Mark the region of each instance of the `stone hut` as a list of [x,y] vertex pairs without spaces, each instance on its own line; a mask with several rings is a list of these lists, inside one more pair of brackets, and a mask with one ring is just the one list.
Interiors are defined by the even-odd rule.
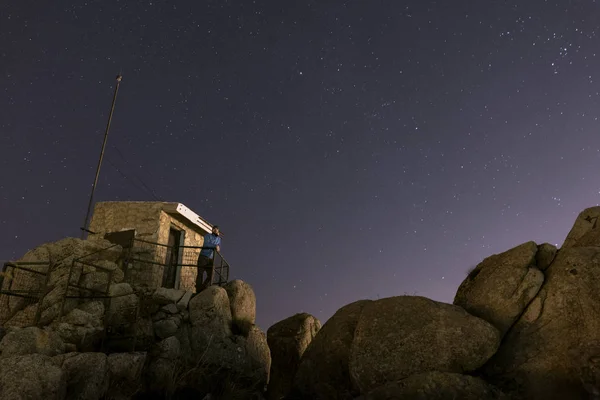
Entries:
[[[120,245],[129,252],[129,262],[126,266],[127,281],[150,288],[164,287],[195,291],[195,283],[197,272],[195,265],[203,242],[203,236],[211,231],[213,225],[181,203],[165,202],[114,201],[97,203],[90,223],[88,240],[105,239]],[[227,279],[226,263],[219,254],[215,254],[216,277],[218,283]]]

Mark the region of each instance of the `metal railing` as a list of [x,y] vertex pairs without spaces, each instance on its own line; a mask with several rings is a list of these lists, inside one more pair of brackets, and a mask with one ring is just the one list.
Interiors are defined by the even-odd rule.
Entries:
[[[171,246],[139,239],[133,239],[132,243],[128,250],[125,275],[126,281],[133,281],[143,283],[151,287],[179,288],[189,290],[194,290],[198,272],[198,259],[202,249],[210,249],[199,246]],[[214,271],[212,284],[222,286],[227,283],[229,276],[229,265],[223,256],[215,249],[211,248]]]
[[5,326],[15,326],[19,327],[23,326],[38,325],[42,311],[40,306],[47,291],[51,269],[49,261],[25,262],[13,261],[9,261],[4,263],[0,272],[0,325]]
[[[105,311],[103,319],[104,329],[98,339],[98,348],[102,351],[107,351],[111,341],[126,341],[126,351],[131,351],[135,348],[137,337],[135,331],[139,318],[140,307],[138,301],[123,302],[118,299],[133,295],[133,292],[117,293],[111,293],[111,286],[116,283],[125,282],[124,272],[117,262],[108,261],[111,257],[107,256],[120,245],[113,245],[87,254],[72,261],[66,284],[59,317],[66,315],[81,302],[99,301],[103,303]],[[113,302],[118,302],[118,310],[112,310]]]
[[69,272],[65,287],[65,292],[61,309],[60,316],[65,315],[64,307],[67,299],[80,300],[98,300],[109,301],[111,297],[109,292],[111,284],[124,279],[115,279],[115,275],[122,272],[117,265],[107,264],[105,256],[119,245],[113,245],[84,255],[73,260]]
[[[110,287],[112,283],[123,282],[151,288],[166,287],[195,291],[197,275],[204,271],[198,269],[198,258],[204,246],[171,246],[139,239],[133,239],[130,246],[124,249],[124,257],[118,266],[106,264],[106,253],[115,250],[116,245],[100,249],[73,260],[66,281],[56,282],[52,291],[59,290],[61,301],[57,316],[62,317],[72,309],[72,305],[81,301],[102,300],[107,310],[110,306],[111,298]],[[39,325],[43,301],[49,290],[50,279],[53,268],[49,261],[26,262],[10,261],[4,262],[0,273],[0,325],[17,326]],[[213,280],[207,284],[223,286],[229,280],[229,264],[215,248],[212,252],[213,269]],[[140,310],[131,310],[132,316],[138,314]],[[65,303],[70,305],[65,309]]]

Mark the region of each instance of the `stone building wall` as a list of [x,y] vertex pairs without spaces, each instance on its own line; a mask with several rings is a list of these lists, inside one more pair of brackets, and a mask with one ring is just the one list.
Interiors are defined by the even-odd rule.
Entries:
[[163,203],[159,202],[100,202],[95,207],[89,230],[98,234],[90,235],[89,239],[103,238],[104,234],[110,232],[114,232],[132,229],[136,229],[136,236],[141,239],[150,241],[157,242],[160,225],[159,226],[160,215],[162,211]]
[[162,211],[160,215],[160,228],[158,238],[158,243],[167,243],[171,226],[185,232],[184,239],[184,247],[182,250],[182,265],[180,273],[179,288],[185,290],[195,292],[195,284],[197,273],[196,265],[200,250],[186,247],[201,247],[203,244],[203,237],[207,232],[200,232],[200,229],[182,218],[180,219]]
[[[185,232],[184,237],[184,246],[202,246],[205,232],[200,228],[182,217],[175,216],[163,211],[165,203],[159,202],[103,202],[96,205],[89,229],[96,234],[90,234],[89,240],[102,239],[105,233],[136,229],[136,238],[158,244],[167,245],[169,237],[169,232],[172,227]],[[163,265],[166,261],[168,251],[166,246],[158,246],[141,242],[136,244],[136,258],[147,260],[147,262],[138,261],[129,265],[127,272],[129,281],[136,285],[154,288],[162,286],[164,271]],[[196,265],[199,253],[198,249],[183,248],[182,255],[182,264],[179,277],[179,287],[186,290],[195,291],[195,284],[197,273]]]
[[[96,204],[90,225],[88,229],[96,234],[89,234],[88,240],[101,240],[105,233],[123,231],[132,229],[136,230],[136,238],[151,242],[158,243],[160,227],[159,223],[163,205],[161,202],[102,202]],[[161,256],[155,246],[143,244],[136,257],[148,261],[130,264],[127,269],[127,278],[132,284],[151,288],[161,286],[163,269],[160,265],[156,264]]]

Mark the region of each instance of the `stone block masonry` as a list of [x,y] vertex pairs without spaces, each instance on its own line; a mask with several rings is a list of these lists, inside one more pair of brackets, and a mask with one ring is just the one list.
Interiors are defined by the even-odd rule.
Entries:
[[203,243],[203,237],[207,232],[184,217],[178,214],[172,214],[164,210],[166,205],[173,203],[153,202],[103,202],[96,205],[89,229],[96,234],[90,234],[89,240],[102,239],[106,233],[130,230],[135,230],[137,239],[159,244],[156,246],[142,244],[143,251],[135,256],[147,261],[134,263],[128,271],[130,275],[128,280],[138,285],[153,288],[159,287],[163,284],[164,267],[171,252],[166,246],[169,241],[170,229],[182,232],[184,238],[180,256],[180,264],[178,274],[178,288],[194,291],[197,274],[196,264],[200,250],[190,247],[201,247]]
[[89,230],[96,233],[96,235],[90,235],[89,239],[102,238],[106,233],[122,231],[132,229],[136,230],[136,236],[140,239],[157,242],[159,238],[160,224],[160,217],[162,210],[163,202],[103,202],[97,204],[94,209],[94,213],[90,225]]

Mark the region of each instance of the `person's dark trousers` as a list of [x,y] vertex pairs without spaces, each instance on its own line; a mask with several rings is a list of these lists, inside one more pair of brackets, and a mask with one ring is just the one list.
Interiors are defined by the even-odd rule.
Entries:
[[[196,293],[199,293],[203,290],[211,285],[213,280],[214,272],[214,265],[212,259],[201,254],[198,259],[198,272],[196,280]],[[204,273],[205,271],[207,275],[206,280],[203,280]]]

